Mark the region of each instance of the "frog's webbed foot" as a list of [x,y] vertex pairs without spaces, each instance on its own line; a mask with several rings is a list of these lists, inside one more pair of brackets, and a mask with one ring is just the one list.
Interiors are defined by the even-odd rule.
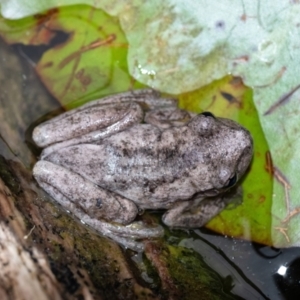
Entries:
[[131,201],[114,193],[107,191],[88,181],[78,174],[47,161],[38,161],[34,167],[33,174],[39,185],[59,203],[66,209],[70,211],[83,222],[91,226],[103,234],[111,238],[127,247],[137,250],[142,250],[142,244],[134,240],[145,238],[158,237],[163,235],[163,230],[161,226],[154,227],[150,228],[140,222],[133,222],[138,212],[136,205]]
[[241,199],[242,198],[241,191],[240,187],[236,187],[223,194],[208,198],[202,197],[186,201],[176,203],[164,214],[162,219],[165,224],[170,227],[179,228],[198,228],[203,226],[222,211],[227,205]]
[[164,229],[159,225],[154,227],[150,227],[146,225],[140,221],[136,221],[128,225],[124,225],[113,223],[106,222],[102,220],[98,219],[93,219],[89,216],[85,214],[81,214],[82,213],[79,211],[73,212],[81,221],[90,226],[99,232],[103,235],[108,237],[127,248],[134,250],[139,252],[144,250],[144,245],[142,240],[156,238],[164,236]]

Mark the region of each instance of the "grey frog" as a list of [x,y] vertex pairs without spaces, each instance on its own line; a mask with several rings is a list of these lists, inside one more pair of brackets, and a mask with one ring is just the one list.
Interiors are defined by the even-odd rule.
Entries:
[[115,95],[91,102],[79,108],[65,113],[36,127],[33,133],[33,138],[36,144],[44,149],[40,159],[34,167],[33,173],[40,186],[65,208],[72,212],[84,222],[126,246],[138,249],[142,246],[134,240],[160,236],[164,233],[161,226],[149,227],[140,221],[134,221],[140,209],[164,209],[163,222],[168,226],[180,228],[193,228],[202,226],[226,206],[228,199],[224,193],[236,183],[245,172],[252,158],[252,139],[250,133],[234,121],[215,117],[210,113],[194,114],[178,109],[176,100],[163,98],[154,90],[139,90]]

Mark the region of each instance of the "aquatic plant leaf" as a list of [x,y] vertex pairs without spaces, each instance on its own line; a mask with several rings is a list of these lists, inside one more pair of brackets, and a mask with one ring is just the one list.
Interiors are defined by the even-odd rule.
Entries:
[[135,86],[135,82],[127,72],[127,42],[123,33],[119,26],[117,19],[110,17],[102,11],[86,6],[77,7],[73,6],[72,7],[60,8],[52,17],[47,25],[50,30],[61,31],[69,35],[68,39],[63,43],[46,51],[37,65],[37,70],[44,83],[55,97],[65,106],[72,107],[88,100],[109,94],[124,91]]
[[242,199],[233,199],[232,203],[222,212],[207,224],[206,227],[228,236],[240,237],[260,243],[269,245],[273,245],[271,226],[272,193],[273,183],[272,177],[266,168],[266,160],[269,154],[269,150],[262,130],[252,98],[252,90],[243,85],[241,78],[236,78],[228,76],[224,78],[195,91],[180,95],[180,106],[185,109],[197,112],[209,111],[220,117],[230,118],[237,121],[250,130],[254,141],[254,154],[250,169],[242,181],[243,192]]
[[80,105],[88,100],[138,87],[144,86],[132,78],[128,72],[127,59],[127,52],[128,44],[126,39],[117,19],[109,16],[104,12],[88,6],[70,6],[56,9],[30,17],[14,21],[0,18],[0,34],[9,44],[22,43],[26,45],[34,45],[49,44],[63,32],[65,40],[47,50],[37,64],[36,69],[42,81],[54,97],[60,101],[62,105],[69,108]]

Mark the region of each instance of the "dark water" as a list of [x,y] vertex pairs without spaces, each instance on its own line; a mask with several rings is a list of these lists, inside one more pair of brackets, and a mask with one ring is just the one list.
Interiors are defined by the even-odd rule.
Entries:
[[[194,250],[202,254],[206,263],[219,273],[222,277],[231,276],[235,285],[232,291],[246,299],[255,299],[256,296],[260,299],[299,299],[300,295],[300,248],[276,249],[268,246],[260,245],[247,241],[240,240],[212,234],[205,230],[197,230],[194,232],[198,235],[199,239],[184,239],[181,244]],[[254,289],[257,289],[258,294],[252,294]]]

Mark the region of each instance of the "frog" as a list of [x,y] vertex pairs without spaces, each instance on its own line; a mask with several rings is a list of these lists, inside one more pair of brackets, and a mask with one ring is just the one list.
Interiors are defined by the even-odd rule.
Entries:
[[243,177],[251,162],[253,154],[253,141],[249,131],[233,120],[214,116],[211,112],[194,113],[178,108],[178,101],[171,97],[162,97],[160,93],[151,89],[142,89],[107,96],[66,112],[38,125],[33,131],[32,137],[37,146],[43,149],[40,156],[33,169],[33,175],[40,187],[44,190],[65,209],[102,234],[109,237],[126,247],[139,250],[143,249],[142,240],[164,236],[164,226],[141,220],[140,216],[145,210],[158,211],[164,210],[162,221],[167,227],[189,229],[200,228],[223,210],[230,202],[231,192],[238,181]]

